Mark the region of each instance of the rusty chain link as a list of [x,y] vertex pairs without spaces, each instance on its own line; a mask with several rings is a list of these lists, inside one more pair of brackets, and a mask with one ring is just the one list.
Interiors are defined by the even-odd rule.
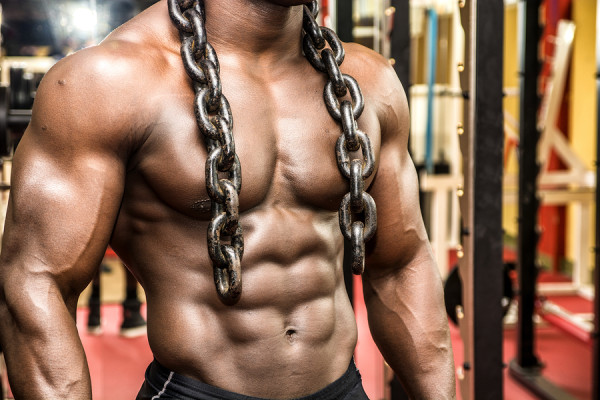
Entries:
[[[209,154],[206,161],[206,188],[211,201],[212,218],[208,228],[208,249],[213,265],[215,283],[218,293],[225,302],[233,302],[240,296],[242,287],[241,262],[244,247],[242,229],[239,219],[239,195],[241,187],[241,168],[235,149],[233,134],[233,120],[228,102],[222,91],[217,53],[207,40],[205,25],[204,0],[168,0],[169,14],[181,37],[181,55],[184,67],[193,84],[195,95],[194,109],[198,127],[204,137]],[[320,72],[326,73],[329,79],[324,88],[324,102],[331,117],[342,125],[342,133],[336,144],[336,156],[339,169],[350,182],[350,192],[344,196],[339,209],[339,221],[342,234],[352,243],[352,272],[360,275],[364,270],[365,242],[371,239],[376,231],[377,219],[375,201],[365,190],[365,180],[369,178],[374,169],[374,157],[369,138],[366,134],[357,129],[357,121],[364,108],[363,96],[356,80],[347,74],[342,74],[339,68],[345,57],[343,45],[333,30],[317,25],[316,18],[319,12],[318,2],[314,0],[304,7],[303,24],[304,35],[303,42],[304,54],[313,67]],[[351,158],[350,153],[360,150],[363,158]],[[222,236],[230,237],[229,244],[222,243]],[[226,174],[227,178],[219,178],[219,172]],[[351,101],[344,99],[340,102],[349,92]]]
[[[359,86],[355,79],[346,74],[342,74],[339,68],[345,57],[343,46],[336,34],[330,29],[318,26],[315,20],[319,12],[317,1],[313,0],[309,6],[304,6],[303,30],[304,28],[303,48],[306,58],[316,70],[327,74],[329,79],[324,88],[324,102],[331,117],[342,125],[342,133],[336,144],[336,155],[338,166],[343,176],[350,181],[350,192],[345,195],[340,205],[339,212],[340,228],[345,238],[351,242],[352,250],[351,264],[353,273],[362,274],[364,270],[365,242],[372,238],[377,228],[376,206],[373,199],[365,190],[365,180],[369,178],[374,170],[374,156],[369,137],[358,129],[356,121],[360,116],[364,108],[364,100]],[[350,152],[361,150],[362,158],[351,158]],[[340,102],[349,92],[351,101],[344,99]]]
[[[233,133],[233,120],[229,104],[222,91],[218,58],[213,48],[207,40],[203,0],[168,0],[169,16],[181,35],[181,55],[184,67],[193,84],[195,93],[194,110],[198,128],[203,135],[207,146],[208,154],[205,167],[206,189],[211,201],[211,210],[212,218],[209,224],[207,237],[208,251],[213,264],[214,279],[218,294],[227,303],[233,303],[239,298],[242,288],[241,263],[244,247],[242,229],[239,219],[239,195],[242,183],[240,162],[236,154]],[[229,244],[225,243],[228,236]]]

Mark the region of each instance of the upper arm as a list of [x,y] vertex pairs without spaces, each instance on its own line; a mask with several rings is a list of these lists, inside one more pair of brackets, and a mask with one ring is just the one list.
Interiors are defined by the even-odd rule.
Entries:
[[42,285],[42,291],[58,289],[58,295],[72,303],[90,280],[106,249],[118,212],[123,191],[128,144],[127,132],[123,124],[124,116],[119,115],[119,100],[111,104],[116,94],[108,81],[104,81],[98,65],[105,58],[90,51],[71,56],[59,63],[47,73],[38,91],[32,113],[32,120],[14,154],[10,197],[2,248],[0,270],[4,290],[27,290],[31,284]]
[[420,211],[418,183],[416,171],[408,150],[409,122],[409,112],[405,93],[393,69],[388,65],[383,66],[379,65],[380,69],[374,95],[381,99],[377,106],[381,132],[381,143],[378,168],[369,191],[375,201],[377,207],[378,227],[375,235],[367,245],[367,268],[372,272],[378,271],[385,273],[393,271],[411,264],[433,263],[428,239]]

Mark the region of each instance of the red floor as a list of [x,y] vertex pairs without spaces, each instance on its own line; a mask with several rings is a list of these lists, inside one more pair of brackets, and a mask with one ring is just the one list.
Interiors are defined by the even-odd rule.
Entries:
[[[88,312],[86,308],[80,308],[77,315],[79,332],[87,355],[92,378],[93,396],[94,400],[133,400],[142,383],[145,369],[153,358],[145,336],[133,339],[126,339],[119,336],[118,331],[121,320],[121,306],[115,305],[102,305],[103,334],[99,336],[88,335],[85,329]],[[544,371],[545,377],[577,398],[583,400],[591,399],[591,348],[579,341],[570,337],[552,326],[546,326],[537,330],[537,348],[539,357],[547,366]],[[512,400],[527,400],[536,398],[512,380],[505,371],[504,387],[505,399]],[[507,329],[504,333],[504,359],[507,364],[515,356],[515,329]],[[462,363],[462,343],[457,328],[450,326],[457,366]]]
[[[103,305],[101,310],[103,335],[95,336],[87,334],[85,326],[88,312],[87,308],[78,308],[77,323],[83,345],[85,349],[92,379],[93,400],[134,400],[143,382],[145,369],[153,359],[146,336],[130,339],[119,336],[119,328],[122,316],[122,309],[119,303],[113,305]],[[145,316],[145,309],[141,310]]]
[[[586,400],[591,398],[592,379],[591,372],[592,363],[591,348],[580,341],[571,337],[554,327],[549,326],[537,329],[537,354],[539,358],[546,366],[543,373],[544,377],[557,386],[579,399]],[[515,330],[505,331],[504,352],[506,360],[512,359],[516,353]],[[505,399],[521,399],[526,398],[518,396],[517,391],[513,394],[505,383],[506,392]],[[511,378],[504,381],[517,385]]]
[[[546,365],[542,375],[551,382],[580,400],[586,400],[591,398],[591,348],[580,341],[571,337],[554,327],[548,325],[536,330],[536,346],[538,358]],[[523,400],[536,399],[538,398],[527,391],[510,377],[506,368],[504,374],[504,399],[511,400]],[[504,330],[503,355],[504,363],[508,364],[516,356],[516,330],[512,328]],[[455,365],[462,365],[463,344],[457,328],[451,325],[451,333],[455,357]],[[458,392],[458,400],[462,398]]]

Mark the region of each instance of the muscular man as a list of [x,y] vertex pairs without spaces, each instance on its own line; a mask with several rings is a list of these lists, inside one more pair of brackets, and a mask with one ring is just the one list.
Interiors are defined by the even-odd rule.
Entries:
[[[204,162],[208,154],[194,119],[192,87],[181,62],[179,36],[169,17],[166,0],[162,0],[111,34],[103,43],[65,58],[47,73],[37,94],[32,121],[15,154],[11,197],[0,262],[1,344],[5,352],[11,386],[18,399],[81,399],[91,397],[89,373],[74,321],[78,296],[92,278],[109,242],[146,290],[148,309],[148,339],[156,360],[149,368],[139,398],[297,398],[317,393],[323,398],[365,398],[352,359],[357,337],[357,327],[343,281],[342,260],[343,240],[338,223],[337,208],[349,185],[336,166],[335,146],[341,127],[328,114],[322,95],[327,76],[315,70],[301,53],[302,0],[206,0],[206,30],[221,63],[221,80],[234,117],[236,147],[243,170],[240,210],[245,242],[242,295],[234,305],[225,304],[217,295],[205,238],[211,207],[205,186]],[[407,151],[409,117],[404,92],[386,60],[362,46],[347,44],[342,71],[355,77],[363,91],[366,106],[357,124],[370,137],[377,167],[366,184],[377,205],[378,231],[369,243],[363,281],[371,331],[383,355],[414,399],[454,398],[453,362],[441,287],[419,211],[415,171]]]

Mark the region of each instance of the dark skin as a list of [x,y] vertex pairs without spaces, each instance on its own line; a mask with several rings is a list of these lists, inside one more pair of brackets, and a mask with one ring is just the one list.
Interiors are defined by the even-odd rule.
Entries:
[[[204,180],[205,149],[193,115],[193,92],[179,56],[179,39],[162,0],[111,34],[103,43],[65,58],[47,73],[38,92],[31,123],[15,154],[11,196],[0,262],[0,328],[11,384],[17,399],[83,399],[92,397],[88,369],[74,321],[78,296],[92,278],[109,243],[144,287],[148,304],[148,339],[155,358],[167,368],[224,389],[257,397],[284,399],[311,394],[339,378],[349,365],[356,343],[357,327],[343,282],[342,261],[343,242],[336,210],[349,185],[336,166],[334,147],[341,130],[325,109],[322,93],[326,77],[314,69],[301,54],[302,0],[206,0],[207,36],[219,55],[223,88],[234,114],[234,135],[243,173],[240,209],[245,241],[242,296],[234,306],[224,305],[217,295],[205,241],[210,207]],[[379,227],[369,245],[363,282],[370,327],[378,346],[413,398],[434,399],[455,398],[451,343],[443,305],[442,288],[420,215],[415,170],[407,151],[409,117],[404,91],[386,60],[359,45],[347,44],[342,71],[357,78],[367,103],[358,127],[369,135],[376,157],[376,170],[366,184],[377,205]]]

